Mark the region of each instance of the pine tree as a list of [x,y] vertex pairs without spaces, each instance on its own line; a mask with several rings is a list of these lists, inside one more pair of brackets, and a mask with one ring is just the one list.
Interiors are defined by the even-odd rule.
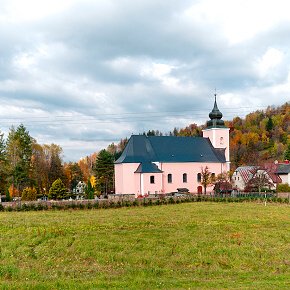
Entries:
[[16,131],[13,126],[10,130],[6,143],[6,154],[7,158],[8,166],[7,170],[10,177],[11,181],[17,188],[21,189],[25,187],[31,185],[32,181],[30,177],[31,169],[31,164],[32,150],[33,138],[29,134],[25,127],[22,124],[17,127]]
[[114,190],[113,186],[114,182],[113,177],[114,179],[114,158],[112,154],[105,150],[101,150],[98,155],[96,159],[96,162],[94,168],[94,172],[97,179],[97,190],[101,192],[106,194]]
[[94,197],[94,188],[92,186],[90,179],[88,179],[88,183],[86,189],[86,193],[87,199],[93,199]]
[[6,148],[5,147],[4,134],[0,132],[0,194],[3,193],[5,193],[7,186],[6,187],[7,171],[7,166],[6,151],[5,153]]

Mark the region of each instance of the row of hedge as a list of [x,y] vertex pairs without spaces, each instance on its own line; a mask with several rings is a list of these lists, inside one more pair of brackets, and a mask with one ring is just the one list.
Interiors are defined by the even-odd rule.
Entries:
[[77,210],[88,209],[99,209],[128,207],[149,206],[154,206],[172,204],[186,203],[191,202],[221,202],[226,203],[249,202],[264,202],[266,201],[270,203],[290,203],[290,199],[286,198],[270,197],[265,199],[261,197],[220,197],[198,196],[182,198],[174,198],[174,197],[159,199],[152,199],[146,198],[140,199],[136,199],[132,201],[111,201],[105,200],[89,202],[75,202],[73,201],[68,203],[56,202],[52,203],[46,202],[32,203],[28,203],[18,204],[14,206],[4,206],[0,203],[0,211],[32,211],[55,210],[72,210],[79,209]]

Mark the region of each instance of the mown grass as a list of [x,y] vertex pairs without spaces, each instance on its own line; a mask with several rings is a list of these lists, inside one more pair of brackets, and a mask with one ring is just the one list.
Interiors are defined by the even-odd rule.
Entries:
[[214,289],[286,289],[290,287],[290,206],[283,204],[271,204],[267,205],[252,203],[230,204],[206,202],[168,205],[157,207],[144,207],[112,209],[29,212],[0,212],[0,285],[2,289],[88,289],[99,288],[132,289],[154,289],[158,288],[169,289],[209,288]]

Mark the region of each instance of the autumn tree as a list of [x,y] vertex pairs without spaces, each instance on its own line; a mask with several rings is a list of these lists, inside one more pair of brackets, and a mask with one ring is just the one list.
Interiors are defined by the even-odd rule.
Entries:
[[90,155],[83,158],[78,161],[78,164],[82,173],[84,182],[85,181],[86,183],[90,177],[93,173],[93,170],[97,154],[98,153],[94,153]]
[[46,190],[48,190],[50,185],[49,182],[48,175],[50,164],[49,166],[49,161],[45,153],[45,149],[46,145],[41,145],[34,142],[32,145],[32,158],[31,162],[32,170],[32,177],[35,182],[35,185],[38,193],[42,194],[46,194]]
[[270,189],[273,187],[273,183],[266,170],[261,169],[257,168],[254,173],[252,178],[250,179],[246,185],[245,191],[258,191],[260,194],[262,190],[263,189]]
[[216,176],[214,184],[215,184],[214,189],[215,193],[227,193],[231,191],[232,187],[231,179],[232,177],[232,173],[230,172],[223,172],[219,174],[218,173],[217,178]]
[[52,184],[55,180],[59,178],[64,179],[64,174],[62,162],[62,158],[61,156],[62,152],[62,148],[59,146],[55,144],[51,144],[51,145],[47,147],[48,151],[49,160],[50,160],[49,164],[48,175],[49,183]]
[[207,187],[212,184],[214,180],[212,179],[214,179],[211,172],[210,173],[209,169],[207,165],[204,169],[202,166],[201,171],[201,183],[204,189],[204,194],[206,194]]
[[67,188],[68,188],[72,191],[80,181],[83,181],[83,174],[79,165],[75,162],[69,162],[64,165],[64,173],[66,177],[66,182]]
[[21,200],[26,201],[32,201],[37,199],[37,192],[35,188],[27,187],[23,189],[21,197]]

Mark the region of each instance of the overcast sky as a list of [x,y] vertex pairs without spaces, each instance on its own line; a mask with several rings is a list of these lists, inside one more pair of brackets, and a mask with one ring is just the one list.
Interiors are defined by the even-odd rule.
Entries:
[[225,120],[273,105],[280,105],[290,100],[290,0],[199,0],[46,0],[0,0],[0,128],[6,137],[10,127],[23,123],[35,139],[42,144],[56,143],[64,149],[64,160],[75,161],[125,137],[152,129],[168,132],[175,127],[183,127],[191,123],[204,124],[213,105],[214,92],[216,87],[219,107]]

